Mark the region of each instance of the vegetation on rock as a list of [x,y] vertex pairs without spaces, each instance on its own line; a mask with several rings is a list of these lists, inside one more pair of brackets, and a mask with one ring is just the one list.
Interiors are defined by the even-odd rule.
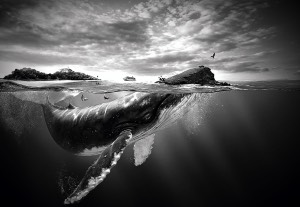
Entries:
[[98,80],[97,78],[84,74],[85,73],[76,72],[68,68],[65,68],[58,71],[52,74],[50,73],[47,74],[36,70],[31,68],[24,68],[22,69],[16,69],[10,74],[4,77],[4,79],[17,80]]

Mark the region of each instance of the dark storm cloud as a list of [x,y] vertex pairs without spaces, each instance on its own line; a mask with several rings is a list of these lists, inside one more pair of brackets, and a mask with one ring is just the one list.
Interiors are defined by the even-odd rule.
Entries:
[[[79,2],[65,1],[51,1],[47,2],[37,1],[23,1],[14,0],[10,1],[5,1],[0,3],[1,17],[0,30],[1,28],[0,41],[0,45],[20,45],[26,47],[44,47],[75,44],[81,45],[92,44],[112,44],[116,45],[123,42],[127,43],[144,44],[147,40],[147,36],[145,32],[147,28],[147,24],[142,20],[105,22],[98,19],[92,19],[95,15],[95,11],[88,17],[89,11],[80,10],[81,6]],[[89,4],[88,10],[94,9]]]
[[0,45],[8,46],[19,45],[26,47],[42,48],[55,46],[60,44],[61,43],[57,40],[51,39],[46,37],[51,34],[47,31],[43,30],[43,32],[37,32],[38,30],[36,27],[34,32],[33,28],[26,25],[18,25],[20,26],[11,29],[1,28],[0,28],[2,31],[0,35]]
[[0,3],[0,31],[1,29],[0,38],[0,45],[10,46],[15,44],[19,45],[30,46],[32,45],[36,47],[47,45],[48,46],[54,43],[45,39],[44,40],[42,33],[41,29],[19,18],[19,11],[29,8],[34,8],[38,5],[40,1],[36,0],[2,0]]
[[27,8],[32,8],[38,5],[40,1],[38,0],[1,0],[0,5],[0,26],[9,26],[12,24],[13,24],[17,23],[17,19],[14,18],[17,12],[22,9]]
[[199,12],[195,12],[189,15],[189,19],[199,19],[201,17],[201,13]]
[[0,49],[0,61],[11,62],[15,62],[23,64],[31,64],[48,65],[67,64],[72,65],[79,64],[83,65],[92,63],[89,59],[81,58],[76,56],[58,55],[54,55],[35,53],[22,52],[8,51],[1,51]]
[[20,24],[16,27],[11,29],[2,29],[2,34],[0,34],[0,45],[20,45],[28,47],[47,47],[61,45],[66,45],[75,44],[82,45],[95,43],[96,44],[118,44],[123,42],[139,44],[143,44],[148,40],[145,31],[146,23],[139,21],[136,22],[120,22],[108,24],[106,23],[98,26],[90,26],[89,28],[90,32],[70,31],[65,31],[61,29],[55,30],[53,31],[54,28],[45,29],[38,26],[34,26],[25,24]]
[[142,21],[137,21],[133,22],[125,22],[107,23],[103,23],[100,25],[92,25],[88,26],[88,31],[81,32],[76,30],[66,31],[60,30],[58,34],[53,34],[56,40],[56,45],[70,45],[74,44],[79,45],[98,44],[100,48],[102,44],[103,45],[114,45],[118,46],[118,44],[122,43],[145,44],[148,39],[145,33],[145,28],[148,26]]

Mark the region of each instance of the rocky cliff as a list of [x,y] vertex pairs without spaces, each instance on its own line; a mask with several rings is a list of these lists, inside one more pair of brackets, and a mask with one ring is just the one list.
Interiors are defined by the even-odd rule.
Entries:
[[198,68],[195,68],[187,70],[181,73],[168,78],[164,79],[161,78],[157,83],[163,83],[172,85],[185,84],[192,84],[209,85],[213,85],[226,86],[230,85],[230,84],[223,82],[219,82],[215,80],[214,75],[211,71],[211,69],[207,67],[203,66],[199,66]]

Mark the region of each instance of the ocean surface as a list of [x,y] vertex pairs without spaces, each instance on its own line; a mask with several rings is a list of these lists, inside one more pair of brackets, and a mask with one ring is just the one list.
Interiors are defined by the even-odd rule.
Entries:
[[[47,103],[47,96],[51,103],[65,108],[70,103],[76,107],[83,108],[111,102],[137,92],[153,94],[197,94],[192,104],[181,103],[180,108],[174,108],[182,111],[168,126],[160,129],[152,135],[150,149],[145,160],[137,160],[134,143],[127,146],[119,161],[107,176],[105,180],[74,206],[229,206],[299,206],[300,145],[299,136],[300,81],[278,81],[238,82],[226,87],[213,87],[192,85],[172,86],[153,84],[131,83],[116,83],[89,81],[39,81],[31,82],[21,81],[9,82],[0,80],[0,91],[1,175],[1,202],[14,206],[63,206],[65,198],[74,190],[90,165],[96,160],[98,156],[77,156],[63,149],[53,140],[46,123],[42,106]],[[137,161],[143,163],[136,166]],[[86,101],[82,100],[82,94]]]

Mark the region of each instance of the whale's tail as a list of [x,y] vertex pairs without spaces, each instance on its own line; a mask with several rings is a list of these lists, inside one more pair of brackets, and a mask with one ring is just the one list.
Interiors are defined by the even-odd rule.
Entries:
[[[46,100],[44,104],[41,104],[44,114],[44,117],[46,121],[46,124],[47,122],[48,124],[48,120],[51,120],[53,118],[53,114],[54,110],[60,109],[60,110],[64,109],[62,107],[52,104],[49,99],[49,95],[48,97],[47,95]],[[47,125],[49,129],[49,126],[51,129],[51,125],[49,125],[47,124]]]
[[63,110],[67,108],[60,106],[59,106],[51,103],[49,99],[49,96],[47,96],[46,99],[46,103],[42,105],[44,109],[47,108],[52,110],[57,109]]
[[77,108],[77,107],[70,103],[69,102],[68,106],[65,107],[56,105],[51,103],[49,99],[49,96],[46,97],[46,101],[45,105],[42,105],[45,112],[45,108],[47,108],[51,110],[59,109],[60,110],[73,109]]

